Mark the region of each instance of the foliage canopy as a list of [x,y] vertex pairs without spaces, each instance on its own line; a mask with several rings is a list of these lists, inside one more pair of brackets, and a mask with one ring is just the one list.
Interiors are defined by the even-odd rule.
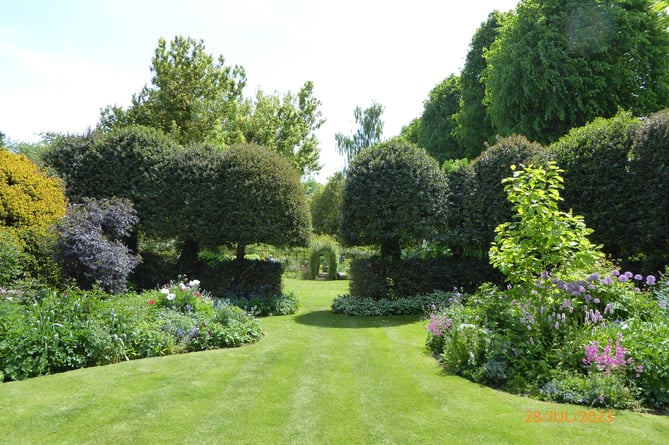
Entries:
[[434,159],[428,155],[426,151],[412,144],[393,139],[375,147],[363,150],[353,161],[349,170],[343,192],[342,221],[340,232],[343,243],[349,245],[362,245],[371,244],[380,246],[382,255],[400,259],[402,248],[411,246],[425,239],[435,239],[444,211],[443,205],[447,187],[446,178]]

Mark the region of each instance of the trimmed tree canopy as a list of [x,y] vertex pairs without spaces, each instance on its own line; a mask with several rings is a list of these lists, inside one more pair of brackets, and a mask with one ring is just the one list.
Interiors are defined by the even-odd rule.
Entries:
[[212,200],[207,207],[210,211],[204,218],[210,222],[210,227],[202,232],[202,241],[207,245],[237,244],[237,258],[243,259],[245,246],[254,243],[264,243],[276,246],[306,246],[309,240],[311,229],[308,207],[298,172],[285,157],[268,148],[251,144],[241,144],[226,150],[222,156],[218,179],[213,187]]
[[375,244],[381,246],[381,255],[400,258],[402,248],[412,246],[424,239],[433,239],[442,218],[447,186],[445,176],[434,159],[429,156],[425,150],[400,140],[394,140],[360,152],[351,165],[343,192],[342,223],[340,233],[344,244],[351,245]]

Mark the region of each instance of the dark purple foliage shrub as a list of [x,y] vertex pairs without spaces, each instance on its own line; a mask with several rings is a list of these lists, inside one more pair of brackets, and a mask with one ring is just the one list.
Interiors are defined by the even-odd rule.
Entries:
[[110,199],[98,199],[87,198],[80,203],[69,205],[66,216],[58,226],[59,238],[57,242],[57,249],[64,276],[74,279],[80,288],[87,289],[97,286],[108,292],[119,293],[126,290],[128,276],[139,262],[139,257],[133,254],[122,240],[130,235],[132,227],[137,223],[138,219],[130,201],[116,198]]

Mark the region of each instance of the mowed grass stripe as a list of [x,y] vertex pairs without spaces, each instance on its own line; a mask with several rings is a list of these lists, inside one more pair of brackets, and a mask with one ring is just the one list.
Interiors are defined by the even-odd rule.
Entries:
[[669,418],[619,411],[613,424],[525,424],[527,410],[576,412],[584,407],[543,403],[497,391],[445,374],[423,348],[426,324],[417,317],[348,317],[330,313],[329,304],[336,295],[346,292],[346,283],[287,280],[287,289],[295,291],[304,305],[297,315],[262,319],[266,335],[258,344],[239,348],[136,361],[0,385],[0,443],[76,443],[311,444],[514,443],[669,444]]

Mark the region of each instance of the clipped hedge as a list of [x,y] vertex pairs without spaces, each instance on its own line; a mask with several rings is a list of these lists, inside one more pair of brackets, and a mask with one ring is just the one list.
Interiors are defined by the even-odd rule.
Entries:
[[207,265],[200,272],[198,278],[204,287],[216,297],[227,297],[232,295],[236,297],[269,296],[280,294],[282,289],[282,276],[284,268],[280,262],[252,260],[218,262]]
[[353,297],[377,299],[393,299],[431,293],[435,291],[451,291],[455,288],[467,293],[474,293],[479,285],[485,282],[503,283],[503,276],[486,261],[470,258],[460,258],[450,257],[431,259],[414,258],[399,260],[392,260],[387,258],[374,257],[374,258],[353,260],[350,269],[350,292]]

